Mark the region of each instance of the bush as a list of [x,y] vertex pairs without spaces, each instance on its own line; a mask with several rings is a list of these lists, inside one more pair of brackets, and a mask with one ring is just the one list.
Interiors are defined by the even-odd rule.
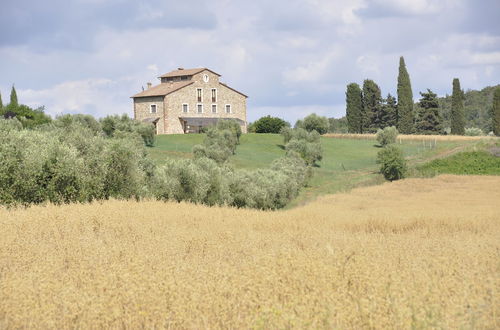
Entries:
[[470,128],[465,128],[465,132],[464,135],[469,136],[481,136],[485,135],[483,131],[480,128],[474,127]]
[[318,132],[314,130],[309,132],[304,129],[300,128],[290,129],[292,128],[282,128],[281,133],[284,138],[285,147],[287,154],[294,153],[300,155],[307,165],[311,166],[316,164],[316,162],[322,160],[322,149],[320,141],[320,136]]
[[396,142],[397,137],[399,133],[396,127],[392,126],[390,127],[385,127],[383,130],[381,129],[378,130],[376,136],[377,140],[382,147],[384,147],[388,145]]
[[5,205],[20,204],[24,205],[41,203],[48,201],[55,203],[84,202],[112,197],[119,198],[138,198],[147,195],[146,179],[151,171],[151,163],[146,159],[146,153],[140,138],[134,139],[127,137],[123,139],[112,138],[108,139],[96,134],[92,129],[76,122],[72,122],[64,127],[58,127],[54,124],[39,127],[35,130],[15,130],[1,122],[0,127],[0,184],[0,203]]
[[393,145],[389,145],[378,152],[377,157],[377,163],[381,164],[380,171],[386,179],[391,181],[401,179],[405,177],[407,170],[407,165],[403,155],[402,150],[397,147]]
[[115,137],[116,135],[123,136],[128,133],[136,134],[141,137],[145,145],[150,147],[154,146],[155,140],[155,128],[153,124],[145,123],[130,118],[125,114],[121,116],[117,115],[111,115],[104,118],[100,119],[100,124],[104,133],[107,137]]
[[324,134],[328,132],[329,126],[329,122],[327,118],[322,116],[319,116],[314,113],[301,120],[298,120],[295,126],[295,128],[302,128],[309,132],[316,130],[319,134]]
[[233,132],[236,137],[236,144],[239,144],[239,140],[242,134],[241,126],[239,124],[236,120],[228,119],[218,120],[216,127],[217,130],[229,130]]
[[256,133],[273,133],[278,134],[285,127],[290,127],[290,124],[282,119],[277,117],[273,117],[269,116],[262,117],[253,123],[252,124],[252,131]]
[[237,146],[237,135],[234,130],[226,129],[219,129],[212,127],[208,131],[202,145],[196,145],[193,147],[193,151],[195,158],[202,158],[204,157],[212,159],[219,164],[226,162],[230,156],[234,154]]

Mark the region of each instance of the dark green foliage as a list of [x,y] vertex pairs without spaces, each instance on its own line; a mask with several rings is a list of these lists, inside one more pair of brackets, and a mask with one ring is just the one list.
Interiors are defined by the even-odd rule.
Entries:
[[278,134],[283,127],[290,127],[290,124],[282,119],[277,117],[273,117],[269,116],[262,117],[256,121],[252,125],[254,133],[273,133]]
[[388,145],[388,146],[379,151],[377,155],[377,163],[381,164],[380,171],[384,176],[388,180],[392,181],[404,178],[406,174],[407,170],[407,165],[403,155],[402,150],[394,145]]
[[11,91],[10,98],[10,105],[17,107],[19,105],[17,95],[17,93],[13,84]]
[[44,108],[40,107],[36,109],[33,109],[25,105],[21,104],[15,104],[11,103],[1,109],[0,111],[3,117],[11,118],[15,117],[22,123],[23,127],[28,128],[32,128],[41,125],[45,124],[50,123],[52,119],[44,113]]
[[398,99],[397,106],[397,127],[400,132],[404,134],[411,134],[414,130],[414,118],[413,101],[413,97],[410,79],[409,75],[406,68],[404,57],[400,56],[399,71],[397,89],[397,95]]
[[387,97],[383,102],[380,113],[380,128],[395,126],[396,126],[397,122],[397,107],[396,98],[395,98],[390,94],[388,94]]
[[427,93],[420,93],[422,97],[420,100],[416,123],[415,125],[416,131],[420,134],[442,134],[443,130],[442,123],[439,111],[439,105],[437,95],[428,88]]
[[[500,85],[490,87],[486,87],[481,90],[469,90],[464,93],[464,113],[465,127],[476,127],[487,133],[493,130],[492,125],[492,109],[493,97],[495,89],[500,87]],[[444,127],[451,127],[452,96],[448,95],[439,99],[440,107],[442,112],[443,124]]]
[[346,114],[348,125],[348,133],[361,133],[362,131],[363,116],[362,93],[360,86],[356,83],[351,83],[347,85],[346,96]]
[[101,119],[99,121],[102,130],[107,137],[120,137],[124,136],[128,134],[136,134],[140,136],[146,146],[153,146],[155,142],[155,128],[153,124],[144,123],[130,118],[125,114],[121,116],[117,115],[111,115]]
[[495,89],[493,100],[492,113],[492,125],[493,131],[496,136],[500,136],[500,86]]
[[399,133],[394,125],[390,127],[385,127],[382,131],[380,128],[377,134],[377,141],[379,142],[380,146],[384,147],[388,145],[396,142],[397,137]]
[[0,112],[1,112],[3,107],[3,103],[1,93],[0,91]]
[[471,152],[462,152],[443,159],[437,159],[423,165],[418,168],[421,173],[425,175],[442,174],[440,173],[464,175],[500,175],[500,157],[497,157],[486,151],[473,151]]
[[456,135],[464,135],[465,131],[464,105],[464,94],[460,87],[460,83],[458,78],[454,78],[453,81],[452,105],[451,112],[451,134]]
[[329,123],[327,118],[322,116],[319,116],[314,113],[307,116],[302,120],[298,120],[295,125],[295,128],[300,128],[304,129],[309,132],[316,131],[320,134],[324,134],[328,132],[329,127]]
[[381,91],[378,85],[372,80],[366,79],[363,84],[363,95],[362,99],[363,109],[363,118],[362,133],[375,132],[377,129],[382,127],[381,118],[381,103],[382,99],[381,95]]
[[331,133],[347,133],[349,132],[348,125],[348,121],[346,117],[344,116],[345,117],[337,118],[328,118],[329,124],[329,128],[328,132]]

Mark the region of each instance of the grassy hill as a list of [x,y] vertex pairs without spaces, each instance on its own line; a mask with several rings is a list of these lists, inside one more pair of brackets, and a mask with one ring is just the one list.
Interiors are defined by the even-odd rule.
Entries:
[[[314,175],[308,186],[301,193],[297,199],[287,207],[294,207],[321,195],[348,190],[360,185],[366,185],[383,182],[383,178],[377,173],[378,166],[375,162],[376,154],[380,149],[374,139],[345,139],[322,137],[323,159],[314,170]],[[270,165],[273,160],[285,154],[282,137],[277,134],[244,134],[234,156],[231,157],[230,162],[236,169],[251,169],[264,168]],[[191,151],[193,146],[203,141],[205,135],[199,134],[190,134],[186,135],[164,135],[158,136],[156,146],[150,149],[151,157],[159,164],[169,157],[180,158],[189,158],[193,156]],[[406,157],[412,161],[420,162],[459,147],[473,143],[475,141],[439,141],[436,146],[431,148],[432,143],[428,141],[412,140],[402,140],[401,145]]]

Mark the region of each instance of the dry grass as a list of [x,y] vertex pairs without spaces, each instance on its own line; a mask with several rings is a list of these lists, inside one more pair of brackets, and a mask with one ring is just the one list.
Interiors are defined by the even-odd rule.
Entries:
[[111,201],[100,204],[38,207],[14,211],[0,210],[0,328],[193,328],[490,328],[500,328],[500,177],[475,177],[441,176],[433,179],[414,179],[354,190],[350,193],[327,196],[301,208],[280,212],[264,212],[168,203]]
[[[407,135],[399,134],[397,138],[398,140],[407,141],[435,141],[440,142],[451,141],[449,142],[458,141],[456,142],[465,141],[478,141],[482,140],[489,141],[493,141],[500,140],[500,138],[493,136],[471,136],[449,135]],[[345,134],[330,133],[322,136],[331,138],[350,139],[376,139],[376,134]]]

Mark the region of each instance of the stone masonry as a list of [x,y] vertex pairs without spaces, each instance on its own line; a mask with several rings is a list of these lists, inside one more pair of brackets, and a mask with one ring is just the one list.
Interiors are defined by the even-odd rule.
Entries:
[[[134,104],[134,118],[138,120],[152,122],[156,125],[157,134],[180,134],[199,131],[201,127],[206,126],[222,119],[235,119],[240,123],[243,133],[247,132],[246,107],[246,100],[247,96],[220,82],[218,74],[208,69],[180,69],[161,76],[161,83],[133,96]],[[151,113],[151,105],[156,105],[156,113]],[[199,89],[201,90],[201,101],[199,98],[200,94]],[[216,89],[214,95],[212,89]]]

